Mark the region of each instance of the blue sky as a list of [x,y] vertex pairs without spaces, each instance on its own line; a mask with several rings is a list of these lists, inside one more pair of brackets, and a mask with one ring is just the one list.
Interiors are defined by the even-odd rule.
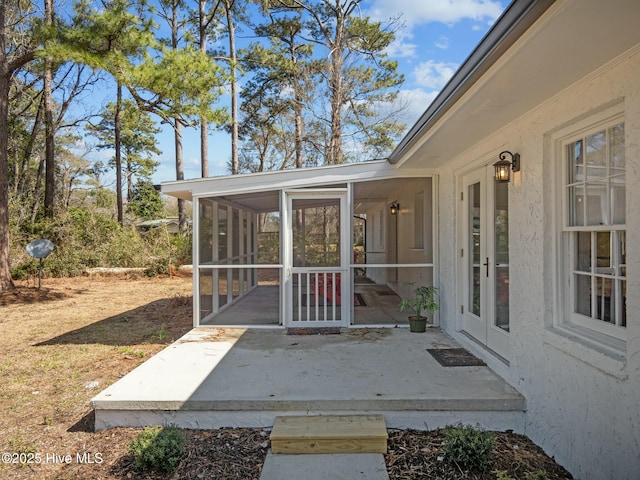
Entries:
[[[488,0],[363,0],[361,4],[361,14],[379,20],[400,17],[404,27],[397,35],[396,41],[389,51],[389,56],[399,62],[399,71],[405,75],[405,82],[401,89],[401,96],[408,104],[403,120],[409,128],[415,122],[460,65],[465,60],[509,3],[507,0],[496,1]],[[227,165],[230,158],[230,135],[216,131],[209,136],[210,176],[228,175]],[[167,128],[158,136],[159,146],[163,153],[156,158],[161,164],[152,179],[157,183],[175,179],[175,170],[173,132]],[[200,177],[199,130],[186,128],[183,134],[184,150],[185,178],[196,178]],[[100,156],[112,156],[110,152],[98,152]]]

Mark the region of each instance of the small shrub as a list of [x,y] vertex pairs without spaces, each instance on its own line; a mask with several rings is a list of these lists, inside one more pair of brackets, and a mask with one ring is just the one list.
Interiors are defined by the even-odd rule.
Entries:
[[525,475],[525,480],[545,480],[547,479],[547,475],[545,470],[540,470],[536,472],[527,472]]
[[154,427],[152,428],[146,428],[133,439],[129,446],[129,450],[134,459],[136,465],[143,470],[152,469],[156,469],[168,472],[173,472],[178,466],[184,455],[185,448],[184,446],[185,440],[183,432],[173,427]]
[[493,433],[469,426],[458,425],[453,427],[448,427],[443,430],[445,440],[443,445],[444,449],[444,457],[446,461],[457,464],[462,469],[483,471],[487,468],[490,462],[491,451],[495,442],[495,436]]
[[514,480],[511,476],[510,477],[507,470],[501,470],[499,471],[497,470],[493,472],[496,474],[496,480]]

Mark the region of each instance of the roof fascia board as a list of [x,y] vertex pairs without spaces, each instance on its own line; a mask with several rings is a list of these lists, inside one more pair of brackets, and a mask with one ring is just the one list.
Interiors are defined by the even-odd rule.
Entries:
[[416,123],[403,138],[391,154],[388,161],[393,164],[399,163],[405,151],[417,142],[422,134],[437,123],[462,97],[513,45],[538,19],[556,0],[515,0],[497,21],[457,71]]
[[201,197],[247,193],[283,189],[328,185],[353,181],[362,181],[396,177],[401,175],[394,166],[390,165],[386,160],[339,165],[270,172],[264,172],[253,174],[237,175],[162,183],[162,193],[169,194],[190,191],[192,197]]

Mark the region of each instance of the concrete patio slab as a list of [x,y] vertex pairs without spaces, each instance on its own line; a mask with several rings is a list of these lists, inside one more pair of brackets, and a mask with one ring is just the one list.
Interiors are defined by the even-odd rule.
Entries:
[[384,413],[389,428],[433,428],[453,423],[478,423],[489,428],[522,430],[525,401],[521,395],[487,367],[441,367],[426,349],[456,347],[456,343],[437,329],[430,329],[424,334],[411,333],[406,329],[344,329],[340,335],[303,336],[288,335],[282,330],[200,328],[193,330],[95,397],[91,402],[96,411],[96,428],[171,423],[196,428],[217,428],[221,426],[270,427],[276,415],[317,414]]
[[310,480],[388,480],[389,478],[383,455],[379,454],[358,454],[304,455],[277,455],[269,451],[266,457],[260,480],[297,480],[301,479]]

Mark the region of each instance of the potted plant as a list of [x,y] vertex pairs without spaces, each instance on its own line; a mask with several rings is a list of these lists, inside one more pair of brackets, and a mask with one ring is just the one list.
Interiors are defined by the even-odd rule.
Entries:
[[[440,307],[436,301],[437,288],[433,286],[418,286],[413,292],[412,296],[408,299],[403,299],[400,304],[400,309],[403,313],[406,310],[412,310],[416,314],[409,317],[410,331],[421,333],[426,331],[427,317],[422,315],[422,312],[426,312],[432,315]],[[416,283],[411,282],[407,285],[413,285]]]

